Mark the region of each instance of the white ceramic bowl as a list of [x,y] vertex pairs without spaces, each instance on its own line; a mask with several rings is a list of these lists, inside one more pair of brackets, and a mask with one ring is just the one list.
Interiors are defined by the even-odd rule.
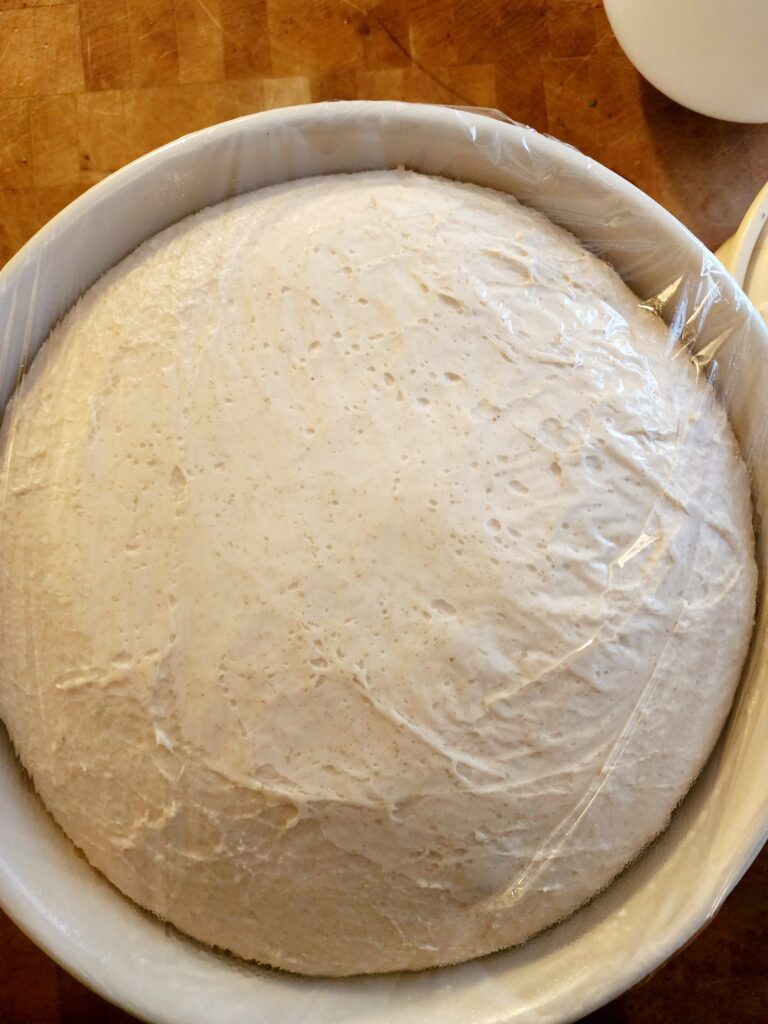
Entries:
[[[110,1000],[157,1024],[342,1024],[488,1024],[573,1021],[626,989],[671,955],[705,924],[757,854],[768,832],[768,688],[765,657],[766,612],[761,602],[755,642],[735,710],[710,764],[660,840],[600,898],[561,925],[521,947],[460,966],[415,974],[341,980],[303,979],[241,963],[198,946],[132,906],[81,859],[38,803],[0,729],[0,902],[27,933],[66,968]],[[56,320],[95,279],[144,239],[192,211],[242,191],[307,175],[399,165],[501,188],[542,209],[612,261],[636,291],[646,296],[666,288],[670,303],[686,293],[692,308],[704,297],[692,323],[700,346],[722,337],[720,382],[743,448],[753,465],[763,568],[768,486],[765,429],[768,418],[768,333],[731,278],[686,229],[636,188],[572,149],[526,129],[471,112],[396,103],[339,103],[297,108],[242,118],[184,138],[133,163],[88,192],[47,225],[0,273],[0,405],[11,392],[23,354],[32,355]]]
[[768,4],[763,0],[635,0],[604,0],[606,13],[619,43],[629,59],[644,77],[667,96],[694,111],[714,118],[745,123],[768,122],[768,67],[765,54],[768,41]]

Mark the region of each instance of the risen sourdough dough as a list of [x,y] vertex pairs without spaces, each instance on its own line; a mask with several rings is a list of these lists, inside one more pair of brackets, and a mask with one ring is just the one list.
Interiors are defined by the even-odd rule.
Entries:
[[609,269],[543,217],[492,191],[397,171],[306,180],[238,198],[189,218],[146,243],[94,286],[54,331],[7,416],[3,430],[4,487],[0,526],[0,712],[45,804],[90,862],[135,901],[205,942],[290,970],[327,974],[413,969],[470,958],[521,941],[572,911],[608,883],[660,830],[708,756],[731,702],[752,625],[755,581],[747,476],[723,413],[653,317]]

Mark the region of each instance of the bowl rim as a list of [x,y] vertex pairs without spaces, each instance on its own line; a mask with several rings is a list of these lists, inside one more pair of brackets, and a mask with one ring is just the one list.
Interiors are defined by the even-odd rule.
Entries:
[[[241,133],[265,133],[272,126],[293,127],[349,112],[396,118],[414,124],[427,120],[448,125],[458,116],[470,127],[484,123],[496,112],[396,101],[353,100],[316,103],[252,113],[186,134],[135,159],[84,192],[38,230],[0,270],[0,295],[12,289],[23,268],[41,252],[60,229],[72,227],[91,208],[116,196],[127,183],[141,179],[174,153],[193,150],[202,143],[219,144]],[[587,998],[552,1020],[567,1024],[608,1003],[660,967],[704,928],[757,856],[768,837],[768,802],[762,817],[740,836],[731,859],[731,875],[706,913],[681,915],[649,958],[627,962]],[[104,977],[93,977],[87,970],[77,944],[61,932],[13,881],[0,854],[0,906],[21,931],[70,974],[104,998],[146,1022],[161,1018],[148,1017],[147,1004],[139,998],[140,979],[130,991],[109,986]],[[625,196],[657,222],[672,230],[689,251],[714,259],[702,242],[667,210],[621,176],[567,144],[505,118],[496,121],[499,132],[532,139],[538,151],[580,176],[595,171],[610,191]],[[768,330],[735,280],[725,272],[724,281],[728,297],[745,304],[768,350]],[[498,1024],[513,1020],[513,1015],[498,1019]],[[523,1019],[515,1011],[514,1020]]]

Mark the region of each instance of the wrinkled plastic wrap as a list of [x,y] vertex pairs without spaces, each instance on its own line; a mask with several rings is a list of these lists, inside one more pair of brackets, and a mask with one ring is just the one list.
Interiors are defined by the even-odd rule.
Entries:
[[[760,597],[752,643],[733,711],[706,768],[662,835],[605,893],[569,918],[522,945],[485,959],[426,973],[340,980],[313,980],[266,971],[195,944],[129,903],[87,865],[45,813],[3,736],[0,794],[5,809],[0,848],[0,899],[10,914],[45,948],[85,981],[142,1016],[163,1021],[240,1022],[247,1016],[277,1022],[480,1022],[574,1020],[649,972],[707,923],[758,851],[767,832],[764,750],[768,748],[764,605]],[[664,359],[689,362],[703,380],[700,402],[724,405],[749,472],[760,575],[765,565],[766,433],[768,402],[768,334],[760,318],[716,260],[672,217],[624,181],[570,148],[490,112],[393,104],[338,103],[257,115],[191,135],[131,165],[86,194],[51,222],[0,274],[0,404],[8,401],[49,332],[85,290],[140,243],[193,211],[263,186],[320,174],[402,167],[507,191],[573,233],[590,250],[611,264],[644,305],[665,320]],[[521,905],[575,834],[614,775],[659,693],[653,677],[611,739],[601,775],[576,799],[532,858],[487,893],[498,909]],[[711,491],[712,458],[690,459],[684,498],[700,511],[684,522],[674,540],[695,552]],[[610,584],[657,541],[650,518],[636,536],[626,538],[609,569]],[[598,622],[570,649],[557,652],[557,668],[616,640],[616,623]],[[537,664],[521,670],[515,684],[530,688],[554,668]],[[482,763],[458,765],[483,799]],[[0,492],[13,480],[13,447],[6,447]],[[672,476],[660,485],[659,502],[681,500]],[[715,632],[697,646],[715,664],[720,645]],[[708,417],[688,441],[706,451]],[[35,658],[35,623],[27,620],[27,647]],[[494,693],[485,708],[506,699],[507,693]],[[680,687],[696,687],[696,679],[680,679]],[[405,714],[407,728],[422,728]]]

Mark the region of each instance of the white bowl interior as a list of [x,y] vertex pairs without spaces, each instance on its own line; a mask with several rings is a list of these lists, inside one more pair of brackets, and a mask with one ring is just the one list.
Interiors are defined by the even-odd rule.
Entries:
[[[39,804],[0,728],[0,903],[40,945],[86,983],[138,1015],[163,1024],[241,1024],[245,1020],[284,1024],[487,1024],[572,1021],[614,996],[661,963],[706,923],[757,853],[768,831],[768,684],[764,656],[767,613],[761,599],[752,651],[736,705],[715,755],[661,839],[603,895],[566,922],[521,947],[460,966],[416,974],[333,981],[298,978],[248,965],[199,947],[130,904],[84,862]],[[543,210],[611,261],[639,295],[664,295],[668,317],[684,314],[698,350],[718,349],[718,383],[753,474],[761,570],[765,579],[768,467],[765,455],[768,417],[768,332],[733,281],[677,221],[632,186],[570,148],[523,128],[469,112],[397,103],[337,103],[250,116],[189,136],[137,161],[87,193],[45,227],[0,273],[0,308],[5,312],[0,355],[0,406],[6,402],[23,361],[28,361],[59,317],[90,284],[141,241],[194,210],[257,187],[313,174],[404,166],[500,188]]]

